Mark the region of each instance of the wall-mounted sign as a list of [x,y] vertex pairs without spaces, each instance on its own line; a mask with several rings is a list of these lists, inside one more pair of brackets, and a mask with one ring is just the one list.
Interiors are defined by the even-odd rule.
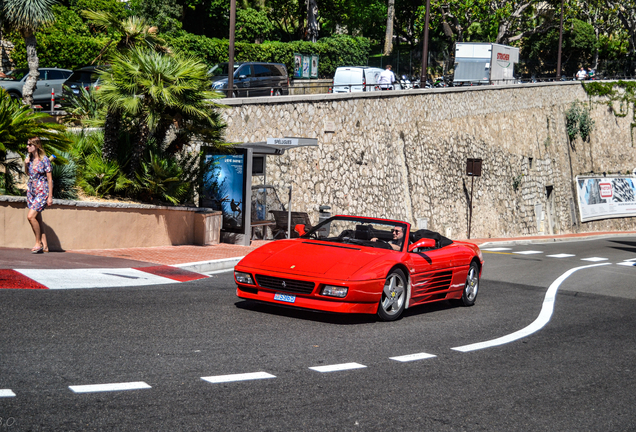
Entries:
[[222,211],[223,217],[222,230],[237,233],[243,233],[245,224],[245,201],[247,150],[243,149],[236,149],[235,153],[229,154],[221,154],[211,149],[204,154],[204,162],[205,172],[203,178],[203,193],[200,199],[200,206]]
[[311,56],[310,75],[311,78],[318,78],[318,67],[319,55],[315,54]]
[[302,72],[302,78],[310,78],[310,56],[306,55],[303,55]]
[[589,177],[581,178],[577,177],[577,192],[579,203],[580,214],[582,222],[609,218],[632,217],[636,216],[636,180],[632,177],[602,177]]
[[294,78],[302,78],[302,64],[303,58],[302,54],[295,53],[294,56],[294,70],[293,74]]

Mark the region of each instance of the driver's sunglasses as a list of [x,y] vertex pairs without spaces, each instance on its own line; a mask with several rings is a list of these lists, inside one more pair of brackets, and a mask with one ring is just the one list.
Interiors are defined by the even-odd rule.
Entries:
[[401,231],[400,229],[392,229],[391,232],[394,233],[398,233],[398,235]]

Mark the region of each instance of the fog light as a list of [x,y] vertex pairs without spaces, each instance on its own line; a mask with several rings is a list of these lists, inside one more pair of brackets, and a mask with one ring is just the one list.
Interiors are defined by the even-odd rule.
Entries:
[[327,285],[325,286],[324,286],[321,292],[322,295],[343,298],[347,295],[348,289],[347,287],[344,287]]
[[240,272],[234,271],[236,281],[240,283],[254,285],[253,279],[249,273]]

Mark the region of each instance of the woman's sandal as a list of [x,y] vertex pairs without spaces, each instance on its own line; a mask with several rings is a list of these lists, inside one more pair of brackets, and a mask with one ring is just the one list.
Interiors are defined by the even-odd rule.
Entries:
[[32,254],[36,254],[43,253],[44,251],[42,246],[37,249],[33,249],[31,252]]

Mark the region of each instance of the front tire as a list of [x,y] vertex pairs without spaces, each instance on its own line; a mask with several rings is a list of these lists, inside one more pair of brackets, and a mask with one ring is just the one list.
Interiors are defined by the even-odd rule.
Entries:
[[479,287],[479,271],[477,263],[472,262],[469,269],[466,282],[461,301],[464,306],[473,306],[475,302],[478,293]]
[[394,269],[387,277],[385,283],[382,294],[377,313],[380,319],[384,321],[392,321],[398,319],[404,311],[405,307],[407,292],[407,280],[402,270],[398,269]]

